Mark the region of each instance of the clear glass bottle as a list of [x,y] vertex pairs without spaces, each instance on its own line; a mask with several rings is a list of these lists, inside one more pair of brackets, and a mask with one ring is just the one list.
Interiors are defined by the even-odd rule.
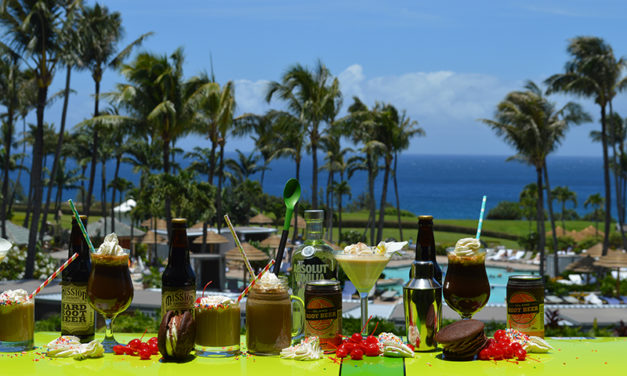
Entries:
[[[292,257],[292,294],[304,300],[306,283],[311,281],[322,280],[337,280],[337,262],[334,257],[332,248],[323,241],[323,230],[324,210],[306,210],[305,216],[306,227],[304,244],[299,247],[294,253]],[[304,313],[295,310],[294,315],[294,323],[301,323],[299,315]]]

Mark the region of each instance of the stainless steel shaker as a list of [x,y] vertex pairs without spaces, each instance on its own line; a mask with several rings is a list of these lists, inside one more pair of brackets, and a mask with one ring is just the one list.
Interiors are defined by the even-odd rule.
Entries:
[[403,296],[406,326],[408,342],[414,346],[416,351],[431,351],[437,349],[437,344],[434,337],[438,330],[441,322],[442,302],[442,287],[434,278],[434,268],[432,262],[428,261],[414,261],[411,267],[410,280],[403,288]]

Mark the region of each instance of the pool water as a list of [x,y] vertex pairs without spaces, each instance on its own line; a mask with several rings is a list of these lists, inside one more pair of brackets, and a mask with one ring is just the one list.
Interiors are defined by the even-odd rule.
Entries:
[[[504,304],[506,296],[506,287],[509,276],[521,274],[531,274],[527,271],[508,271],[504,268],[492,267],[486,267],[486,273],[487,273],[491,288],[491,292],[488,304]],[[399,278],[403,279],[404,283],[409,280],[409,276],[410,266],[394,268],[386,268],[383,272],[386,279],[394,279]],[[382,288],[397,290],[402,296],[402,285],[393,285],[384,287]],[[444,274],[446,273],[446,267],[441,267]]]

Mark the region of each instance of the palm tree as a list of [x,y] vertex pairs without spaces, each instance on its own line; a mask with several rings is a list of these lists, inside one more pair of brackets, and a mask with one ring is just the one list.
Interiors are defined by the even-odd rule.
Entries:
[[561,203],[561,214],[562,226],[565,233],[566,229],[565,224],[566,210],[566,202],[571,201],[576,208],[577,204],[577,197],[576,193],[572,191],[566,186],[558,186],[553,189],[552,192],[554,199]]
[[[496,120],[482,119],[481,121],[491,128],[509,144],[515,148],[518,153],[512,159],[516,159],[532,165],[536,169],[538,193],[537,207],[537,219],[538,247],[541,254],[540,259],[540,275],[544,276],[545,232],[544,228],[543,173],[546,166],[546,157],[559,146],[571,124],[578,124],[589,119],[578,104],[570,102],[558,110],[554,104],[546,99],[536,84],[530,81],[525,86],[526,91],[516,91],[509,93],[503,101],[499,103],[495,115]],[[555,258],[555,275],[557,275],[557,249],[556,238],[554,237]]]
[[398,191],[397,174],[398,156],[400,152],[407,149],[410,144],[409,142],[412,137],[417,136],[421,137],[425,136],[425,130],[418,126],[418,121],[412,120],[407,116],[405,111],[403,111],[400,116],[397,129],[394,135],[392,148],[394,153],[394,163],[392,173],[396,201],[397,217],[400,240],[403,241],[403,236],[400,211],[400,203]]
[[[80,49],[79,42],[79,35],[77,31],[78,23],[78,13],[80,9],[78,6],[74,6],[72,2],[67,2],[65,6],[66,19],[64,23],[59,44],[59,50],[58,54],[61,61],[66,67],[65,87],[63,91],[63,103],[59,133],[54,154],[51,176],[56,176],[63,143],[65,134],[65,128],[67,116],[67,111],[69,102],[70,88],[71,72],[74,66],[78,65],[79,61],[76,50]],[[46,226],[46,221],[50,203],[53,186],[55,184],[54,179],[50,179],[47,189],[45,204],[43,211],[42,220],[40,231],[40,238],[43,238],[44,233]]]
[[299,64],[289,67],[283,76],[281,82],[271,82],[268,86],[266,93],[266,100],[269,104],[274,96],[278,96],[281,100],[286,102],[289,112],[297,118],[303,125],[309,142],[308,146],[311,151],[313,159],[312,186],[312,205],[313,209],[318,209],[318,166],[317,151],[324,132],[323,123],[331,124],[341,105],[341,93],[339,87],[339,80],[332,77],[330,71],[322,62],[318,61],[313,71]]
[[529,228],[528,232],[531,233],[531,225],[533,218],[537,216],[536,209],[536,204],[538,200],[538,191],[536,183],[530,183],[525,186],[521,192],[519,196],[519,202],[522,209],[523,216],[527,219],[529,224]]
[[250,178],[250,176],[264,170],[266,168],[258,163],[261,158],[254,150],[247,155],[242,152],[238,149],[235,149],[238,155],[238,159],[229,159],[225,161],[225,165],[232,171],[232,184],[234,185]]
[[351,199],[351,190],[350,186],[347,181],[343,180],[335,182],[332,188],[332,192],[337,196],[338,200],[338,243],[342,241],[342,196],[347,196]]
[[606,255],[608,250],[611,218],[611,186],[609,172],[609,167],[607,135],[607,111],[612,114],[612,102],[617,90],[627,86],[626,78],[620,79],[626,63],[623,58],[617,60],[614,55],[612,47],[601,38],[580,36],[570,40],[567,50],[572,57],[565,65],[565,72],[553,75],[545,81],[549,86],[549,92],[562,92],[574,94],[578,96],[592,98],[599,105],[601,114],[601,133],[605,191],[605,218],[604,229],[605,233],[602,254]]
[[[169,56],[159,56],[149,53],[140,53],[131,64],[123,66],[122,73],[129,82],[124,84],[118,84],[116,92],[108,94],[112,101],[128,112],[128,116],[116,115],[102,115],[92,120],[104,124],[132,124],[138,132],[147,132],[162,148],[163,170],[166,176],[171,173],[171,147],[175,140],[191,131],[195,116],[195,110],[201,100],[212,87],[213,83],[207,82],[201,77],[193,77],[187,80],[183,80],[183,50],[179,48]],[[171,201],[169,196],[165,196],[164,207],[165,215],[168,226],[168,234],[170,234],[171,212]]]
[[[101,115],[99,110],[100,86],[103,74],[107,67],[119,67],[124,59],[129,56],[133,48],[140,45],[153,32],[145,33],[118,52],[118,44],[123,36],[123,30],[120,12],[109,12],[107,7],[97,3],[93,7],[87,6],[83,8],[78,30],[80,38],[79,66],[89,70],[95,85],[94,106],[94,117]],[[97,123],[93,123],[94,128],[92,146],[92,156],[86,207],[83,211],[89,216],[91,201],[95,179],[95,172],[97,161],[97,149],[99,142],[100,131]]]
[[43,128],[45,107],[48,95],[48,89],[52,81],[56,69],[58,46],[62,25],[62,7],[57,1],[49,0],[34,1],[4,0],[0,14],[0,24],[5,30],[3,45],[17,55],[21,56],[23,63],[32,69],[37,83],[37,126],[32,156],[32,164],[30,186],[34,189],[32,219],[30,224],[26,263],[24,278],[33,278],[39,218],[41,213],[42,193]]
[[584,203],[584,208],[591,206],[593,210],[595,221],[595,226],[596,230],[595,232],[595,236],[598,236],[598,225],[599,217],[598,213],[600,209],[604,202],[604,198],[602,197],[600,193],[596,193],[588,196],[588,197]]
[[328,208],[327,217],[327,237],[329,241],[333,242],[333,232],[332,230],[333,218],[334,200],[333,187],[335,183],[334,177],[336,172],[341,173],[343,180],[343,174],[347,167],[345,156],[354,150],[347,148],[341,149],[340,140],[341,135],[336,132],[328,132],[321,140],[321,144],[326,153],[324,159],[326,163],[320,168],[328,171],[328,175],[326,191],[326,207]]
[[271,110],[262,115],[258,115],[249,113],[243,114],[235,124],[233,131],[233,136],[242,136],[253,133],[252,138],[255,144],[256,149],[261,153],[264,163],[260,178],[260,185],[263,187],[265,173],[272,158],[276,144],[275,134],[273,132],[273,124],[279,112],[275,110]]

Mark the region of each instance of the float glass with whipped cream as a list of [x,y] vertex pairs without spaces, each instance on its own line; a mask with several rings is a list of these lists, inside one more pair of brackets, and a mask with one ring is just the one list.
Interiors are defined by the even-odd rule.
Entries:
[[0,296],[0,352],[16,352],[28,350],[33,348],[34,322],[34,300],[29,298],[29,293],[22,289],[4,291]]
[[479,240],[472,238],[462,238],[456,244],[455,249],[448,252],[448,265],[444,282],[443,293],[445,300],[450,307],[460,314],[463,319],[470,319],[473,315],[484,307],[488,300],[490,295],[490,286],[485,267],[485,251],[480,249],[481,246]]
[[88,282],[87,291],[89,304],[99,313],[104,316],[107,327],[104,339],[102,343],[107,353],[113,352],[112,348],[119,343],[113,337],[111,322],[118,314],[126,310],[133,299],[134,291],[128,267],[129,257],[118,243],[117,235],[113,233],[106,236],[103,243],[95,253],[91,255],[92,267]]
[[366,323],[368,317],[367,310],[368,301],[367,300],[369,292],[374,286],[376,282],[390,260],[393,253],[400,251],[408,242],[380,242],[376,247],[372,247],[360,242],[346,247],[341,251],[335,252],[335,258],[357,290],[360,294],[361,310],[361,319],[362,327],[367,332]]
[[195,302],[196,338],[196,356],[229,356],[238,354],[240,347],[240,304],[226,296],[213,295],[200,298]]
[[283,277],[277,277],[274,273],[266,272],[253,287],[249,293],[246,305],[246,338],[248,352],[257,355],[279,355],[281,350],[290,346],[292,337],[300,335],[304,324],[297,326],[297,332],[292,332],[292,302],[304,303],[297,297],[289,295],[287,279]]

